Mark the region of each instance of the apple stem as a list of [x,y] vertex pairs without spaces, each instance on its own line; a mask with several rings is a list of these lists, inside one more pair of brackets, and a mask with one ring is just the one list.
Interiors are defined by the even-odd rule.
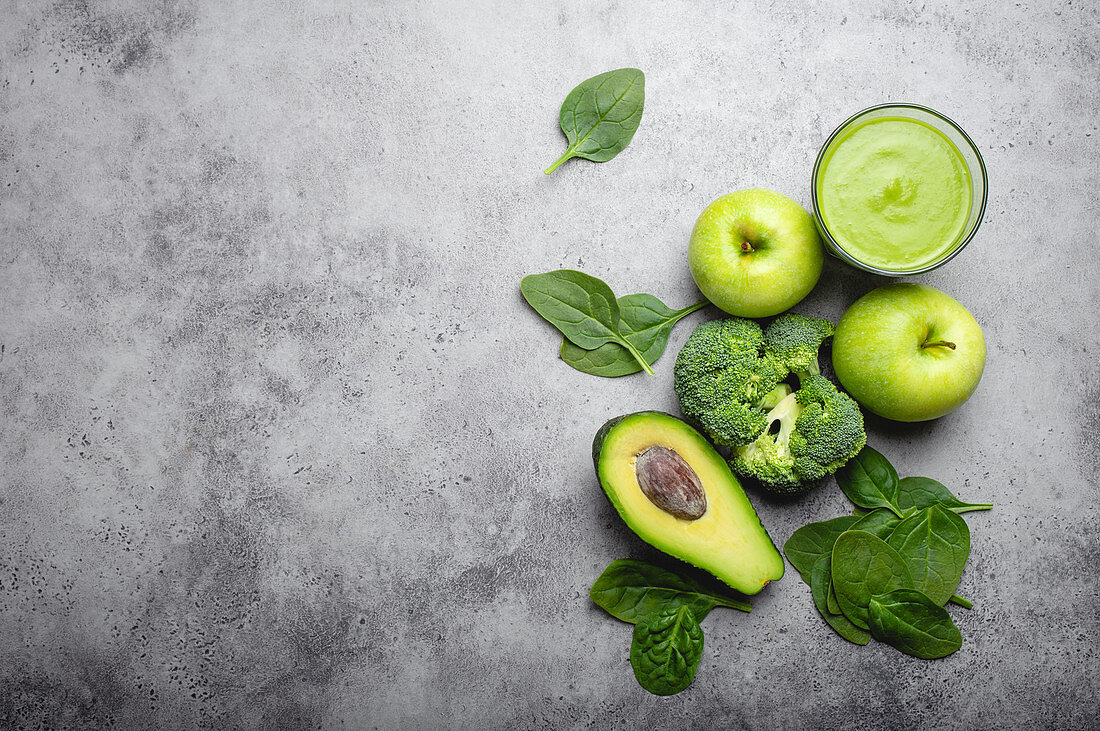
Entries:
[[939,340],[941,341],[926,342],[921,345],[922,348],[941,347],[946,347],[952,350],[956,349],[955,343],[949,341]]
[[741,244],[741,248],[744,253],[749,253],[755,251],[747,240]]

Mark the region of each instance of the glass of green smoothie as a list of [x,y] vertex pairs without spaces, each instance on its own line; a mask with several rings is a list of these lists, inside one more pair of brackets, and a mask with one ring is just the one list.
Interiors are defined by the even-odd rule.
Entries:
[[945,116],[921,105],[896,103],[875,106],[856,113],[835,130],[822,147],[813,169],[812,196],[815,221],[830,252],[865,271],[891,276],[919,274],[943,265],[961,251],[975,234],[984,214],[987,195],[987,177],[984,162],[975,144],[961,128]]

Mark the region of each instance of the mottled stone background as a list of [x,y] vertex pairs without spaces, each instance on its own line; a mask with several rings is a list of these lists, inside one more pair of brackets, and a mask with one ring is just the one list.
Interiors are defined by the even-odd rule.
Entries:
[[[8,0],[0,16],[0,725],[31,728],[858,728],[1097,728],[1100,723],[1099,295],[1100,22],[1094,2],[811,2],[416,2]],[[829,131],[856,109],[892,99],[922,102],[953,116],[978,142],[990,170],[990,205],[976,241],[946,268],[918,278],[958,297],[985,326],[990,363],[978,392],[962,410],[933,423],[904,426],[872,420],[869,438],[907,474],[928,474],[996,510],[969,516],[974,550],[960,589],[976,607],[952,612],[966,639],[956,656],[928,664],[881,645],[851,647],[827,630],[794,572],[753,599],[752,615],[718,610],[705,621],[706,647],[695,685],[666,700],[641,691],[626,659],[630,629],[590,605],[586,588],[612,558],[658,556],[622,525],[593,480],[589,440],[605,418],[645,408],[676,410],[668,353],[652,378],[596,379],[556,361],[557,336],[519,298],[521,275],[569,265],[603,277],[621,293],[648,291],[679,307],[697,298],[684,254],[693,219],[712,198],[741,187],[773,187],[807,204],[812,158]],[[632,146],[607,165],[570,161],[549,179],[540,172],[564,150],[556,109],[580,79],[627,64],[647,72],[646,114]],[[777,544],[804,522],[838,515],[849,506],[832,481],[793,504],[751,495]],[[837,318],[855,298],[884,281],[833,262],[800,310]],[[678,348],[705,309],[674,332],[669,353]]]

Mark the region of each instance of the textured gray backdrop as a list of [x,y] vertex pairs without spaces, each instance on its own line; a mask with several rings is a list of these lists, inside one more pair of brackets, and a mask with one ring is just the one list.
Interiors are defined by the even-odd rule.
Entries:
[[[1095,3],[816,2],[391,2],[70,0],[8,3],[0,23],[0,720],[15,727],[304,728],[1096,728],[1100,721],[1100,582],[1098,293],[1100,27]],[[974,550],[960,589],[976,607],[952,612],[965,637],[962,651],[942,662],[914,661],[883,645],[849,646],[827,630],[794,572],[756,597],[752,615],[717,610],[705,621],[706,647],[695,685],[677,697],[656,699],[637,686],[626,657],[631,629],[591,606],[585,591],[607,562],[618,557],[657,558],[616,517],[594,481],[589,440],[605,418],[647,407],[674,411],[672,357],[694,325],[719,313],[705,309],[677,328],[654,376],[604,380],[573,372],[556,359],[557,337],[519,298],[522,274],[569,266],[603,277],[621,293],[648,291],[679,307],[697,299],[684,253],[694,218],[711,199],[740,187],[772,187],[807,204],[812,158],[830,130],[856,109],[889,100],[913,100],[942,110],[970,131],[985,156],[992,185],[986,219],[974,243],[946,268],[918,278],[959,298],[985,327],[990,357],[983,383],[967,406],[938,422],[907,426],[871,421],[869,438],[907,474],[930,475],[995,511],[970,515]],[[607,165],[572,160],[549,179],[540,172],[564,150],[556,110],[570,88],[592,74],[628,64],[647,72],[646,111],[633,145]],[[786,504],[751,495],[779,545],[801,524],[849,509],[832,480],[806,498]],[[834,317],[881,280],[832,262],[800,311]]]

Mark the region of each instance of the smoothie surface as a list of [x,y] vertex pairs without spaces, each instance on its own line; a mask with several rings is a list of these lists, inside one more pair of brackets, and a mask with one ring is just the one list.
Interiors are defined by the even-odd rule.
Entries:
[[946,256],[960,243],[971,208],[971,184],[969,170],[957,147],[939,131],[920,121],[897,117],[883,117],[855,125],[835,141],[820,167],[817,182],[819,211],[827,229],[838,245],[859,261],[887,270],[908,270],[921,268]]

